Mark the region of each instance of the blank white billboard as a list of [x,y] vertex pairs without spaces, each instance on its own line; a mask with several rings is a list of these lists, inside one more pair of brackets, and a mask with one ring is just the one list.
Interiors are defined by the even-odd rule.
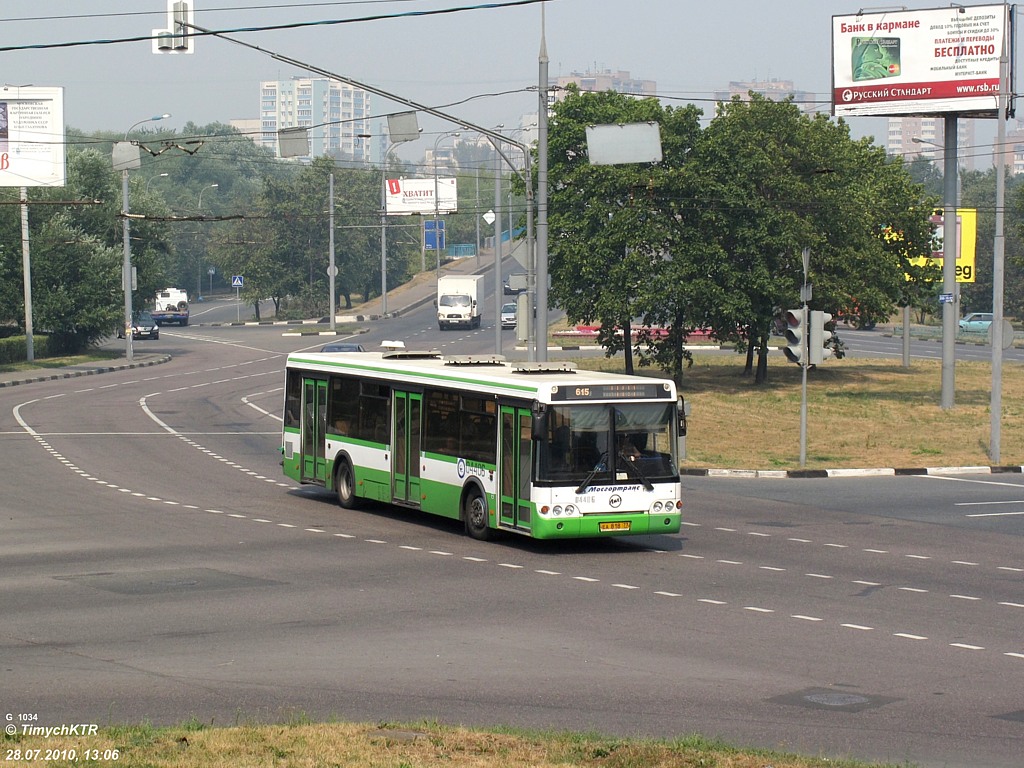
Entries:
[[388,179],[385,197],[385,210],[388,215],[435,214],[453,213],[457,211],[457,178],[440,178],[436,179],[437,196],[435,205],[435,180],[431,178],[427,179],[418,178],[416,179]]
[[594,165],[612,165],[641,163],[646,164],[660,162],[662,158],[662,152],[659,123],[643,123],[594,125],[586,127],[586,136],[590,163]]
[[65,135],[63,115],[63,89],[59,87],[5,86],[0,89],[0,187],[64,187],[66,182]]

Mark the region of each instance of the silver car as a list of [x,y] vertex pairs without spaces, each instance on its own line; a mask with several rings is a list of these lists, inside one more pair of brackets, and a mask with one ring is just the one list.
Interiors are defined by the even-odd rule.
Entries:
[[516,317],[517,308],[515,303],[506,303],[502,305],[500,313],[500,324],[502,328],[515,328],[517,324]]

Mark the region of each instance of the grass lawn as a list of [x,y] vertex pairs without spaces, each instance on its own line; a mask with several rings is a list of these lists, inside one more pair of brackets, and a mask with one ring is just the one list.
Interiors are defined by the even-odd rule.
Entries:
[[95,736],[5,737],[2,745],[8,760],[20,765],[44,765],[59,768],[83,765],[129,768],[314,768],[318,766],[365,768],[524,768],[697,768],[704,765],[724,768],[868,768],[868,763],[821,758],[807,758],[758,750],[740,750],[695,736],[666,741],[612,738],[595,734],[535,733],[503,729],[485,731],[429,724],[408,725],[335,723],[317,724],[304,722],[279,725],[247,725],[213,728],[191,721],[179,727],[159,728],[143,726],[102,728]]
[[[940,361],[913,361],[910,369],[890,360],[848,359],[828,361],[809,371],[806,468],[924,467],[989,465],[991,364],[980,362],[956,363],[954,407],[946,411],[940,407],[941,365]],[[685,371],[682,393],[693,409],[689,419],[685,468],[799,469],[800,440],[801,370],[775,351],[769,355],[768,384],[757,385],[743,373],[743,356],[695,353],[693,366]],[[1024,369],[1019,364],[1003,362],[1000,465],[1024,465]],[[589,359],[579,365],[622,372],[622,356],[611,359]],[[636,368],[641,375],[664,376],[648,368]]]

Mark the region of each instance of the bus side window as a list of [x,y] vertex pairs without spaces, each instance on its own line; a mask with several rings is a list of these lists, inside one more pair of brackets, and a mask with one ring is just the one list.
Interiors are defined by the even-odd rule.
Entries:
[[328,406],[329,430],[333,433],[349,436],[356,436],[352,433],[356,423],[356,414],[358,403],[359,381],[349,377],[332,377]]
[[285,406],[284,426],[298,428],[300,419],[302,383],[302,377],[297,373],[289,372],[286,385]]

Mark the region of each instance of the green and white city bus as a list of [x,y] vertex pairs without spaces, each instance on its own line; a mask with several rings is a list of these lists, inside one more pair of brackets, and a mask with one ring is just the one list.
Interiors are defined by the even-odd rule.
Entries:
[[383,502],[463,521],[468,534],[483,541],[499,530],[544,539],[678,533],[681,519],[680,440],[685,431],[683,404],[670,380],[576,370],[571,363],[509,363],[499,356],[444,356],[438,352],[400,351],[371,353],[295,353],[288,355],[282,445],[284,474],[297,482],[319,485],[335,492],[342,507],[355,508],[364,500]]

